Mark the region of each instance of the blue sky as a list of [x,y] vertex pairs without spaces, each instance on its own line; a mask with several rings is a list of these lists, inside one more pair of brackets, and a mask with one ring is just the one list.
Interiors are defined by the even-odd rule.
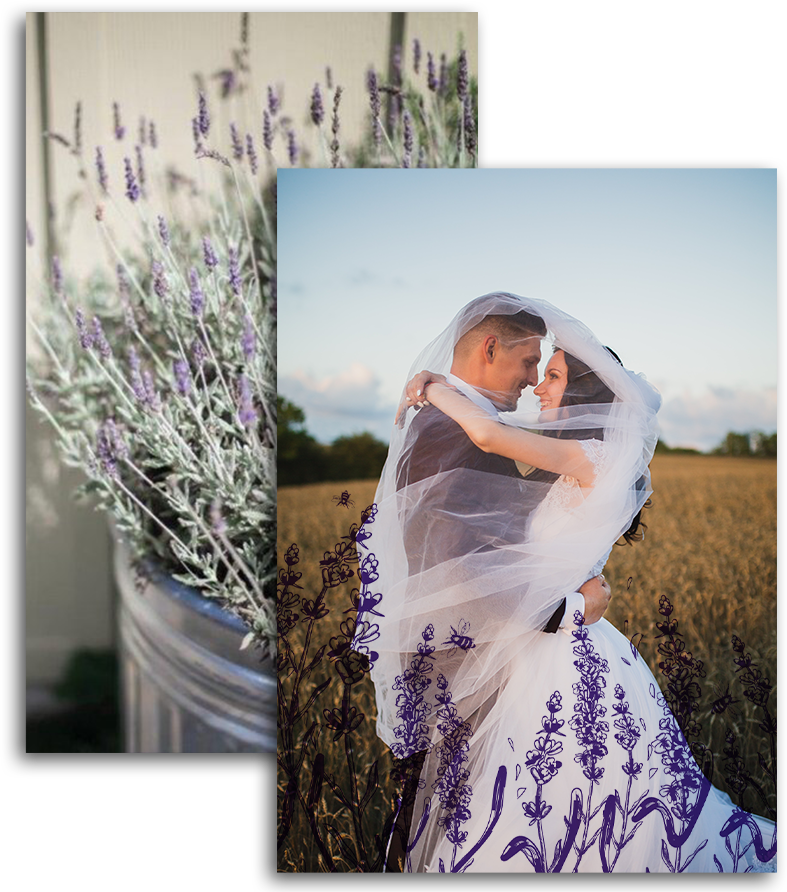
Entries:
[[776,173],[771,169],[543,170],[280,170],[278,188],[279,392],[306,410],[308,430],[325,442],[341,434],[369,430],[387,441],[400,391],[413,358],[471,298],[498,289],[548,300],[582,320],[633,369],[643,373],[663,392],[662,431],[666,443],[707,449],[717,444],[728,430],[775,429],[777,365],[776,296]]

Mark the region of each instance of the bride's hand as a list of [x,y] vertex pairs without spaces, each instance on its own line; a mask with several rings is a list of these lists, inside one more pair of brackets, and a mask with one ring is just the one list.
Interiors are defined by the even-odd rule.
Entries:
[[440,374],[423,370],[411,379],[408,383],[405,390],[405,400],[408,405],[422,407],[429,404],[424,396],[426,388],[430,383],[439,383],[447,385],[447,381],[446,377]]
[[405,390],[405,396],[398,408],[395,422],[402,428],[407,408],[412,407],[416,410],[430,404],[424,397],[424,393],[427,385],[431,383],[439,383],[447,385],[447,378],[440,374],[423,370],[411,379],[408,383]]

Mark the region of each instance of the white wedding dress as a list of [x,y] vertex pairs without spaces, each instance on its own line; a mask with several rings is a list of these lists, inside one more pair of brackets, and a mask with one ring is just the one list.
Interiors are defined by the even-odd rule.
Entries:
[[[601,872],[739,872],[775,869],[775,824],[739,811],[727,796],[704,780],[649,668],[630,643],[613,625],[603,619],[589,626],[575,625],[555,634],[542,634],[522,651],[495,705],[503,732],[492,746],[481,771],[468,778],[462,827],[467,836],[459,847],[444,836],[429,855],[425,870],[481,872]],[[572,511],[586,498],[575,479],[562,476],[530,519],[529,540],[559,539]],[[605,462],[605,444],[597,440],[579,441],[600,472]],[[760,831],[759,852],[772,863],[761,865],[752,838]],[[609,554],[588,571],[588,579],[600,573]],[[481,846],[472,852],[497,814],[496,824]],[[471,751],[475,741],[470,735],[466,741]]]

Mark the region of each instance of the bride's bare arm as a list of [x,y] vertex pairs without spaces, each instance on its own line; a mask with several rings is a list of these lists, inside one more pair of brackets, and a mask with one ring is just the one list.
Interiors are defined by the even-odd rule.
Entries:
[[542,436],[506,425],[494,419],[459,392],[438,382],[427,384],[422,396],[460,425],[476,446],[486,452],[497,454],[547,471],[576,478],[581,485],[593,486],[594,467],[577,440],[565,440]]

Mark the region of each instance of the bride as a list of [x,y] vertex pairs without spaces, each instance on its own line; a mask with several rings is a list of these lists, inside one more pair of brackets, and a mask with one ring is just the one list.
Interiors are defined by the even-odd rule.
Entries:
[[[655,445],[659,395],[642,377],[627,371],[583,324],[547,303],[496,292],[472,302],[418,358],[414,367],[435,369],[410,378],[403,405],[419,405],[419,412],[401,411],[379,487],[373,540],[382,594],[359,608],[355,647],[369,656],[376,688],[379,734],[397,757],[422,766],[413,777],[406,871],[538,872],[743,872],[775,857],[775,825],[742,811],[704,778],[646,663],[610,623],[583,617],[582,584],[599,574],[616,540],[634,541],[650,489],[649,464]],[[533,361],[545,330],[555,349],[539,386],[540,414],[513,413],[522,388],[535,383]],[[517,461],[518,471],[484,461]],[[497,392],[484,385],[504,380]]]

